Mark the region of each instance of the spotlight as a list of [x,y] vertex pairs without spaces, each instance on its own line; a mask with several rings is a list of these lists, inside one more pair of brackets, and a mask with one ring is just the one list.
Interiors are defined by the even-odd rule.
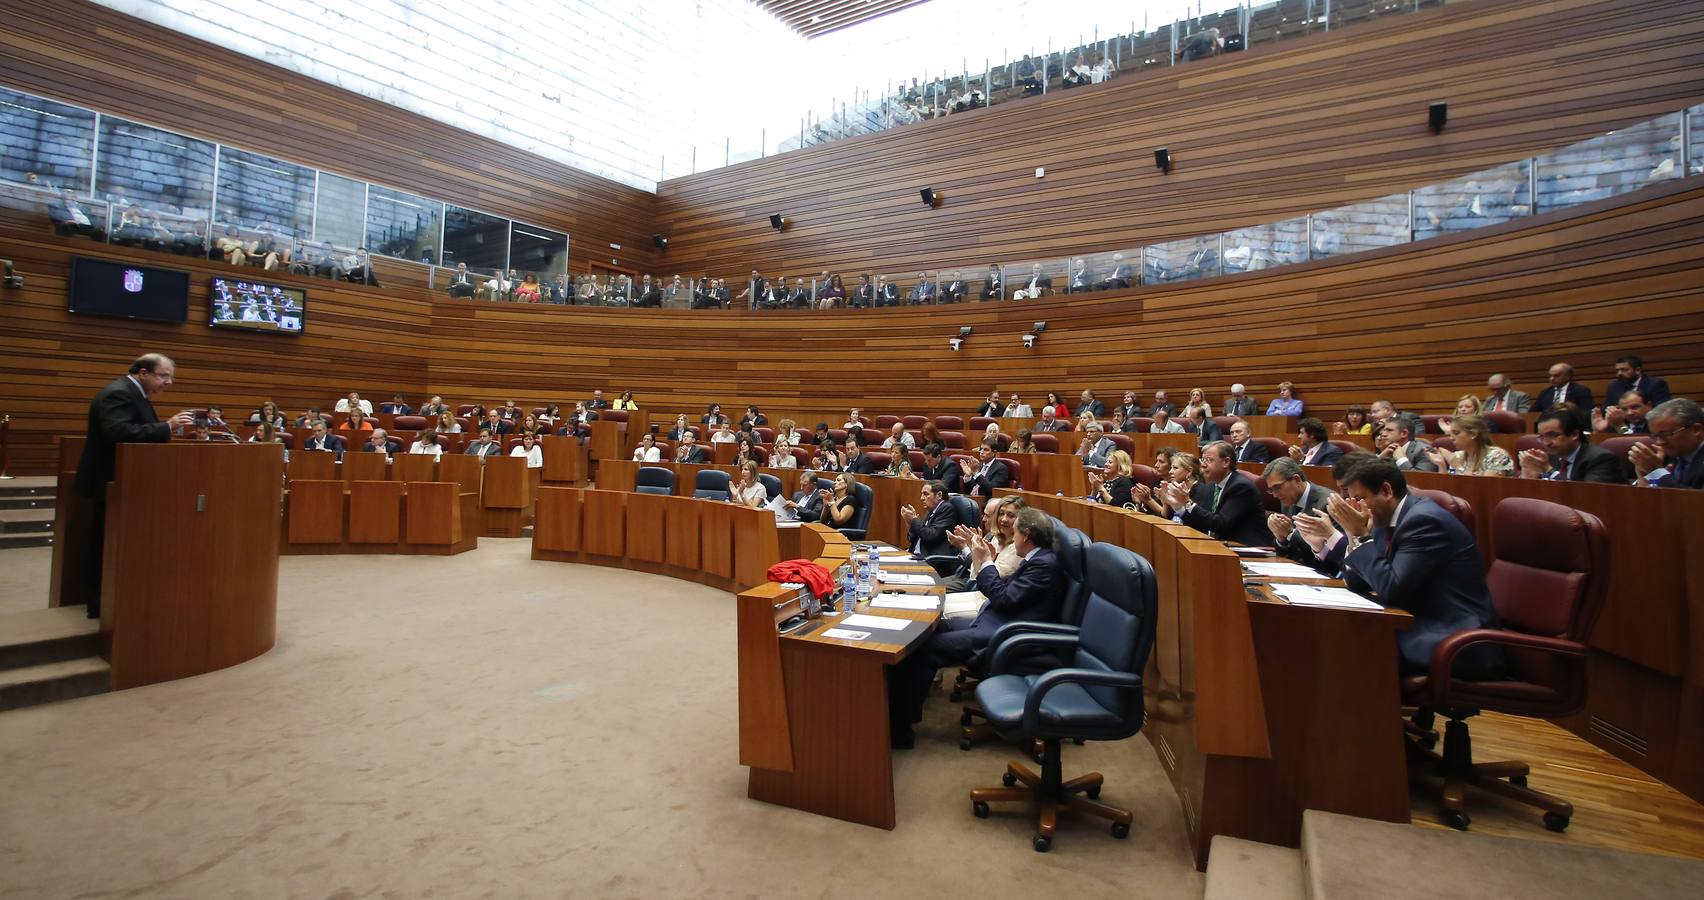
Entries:
[[1046,330],[1047,323],[1044,321],[1038,321],[1034,323],[1033,322],[1032,331],[1038,334]]
[[769,219],[771,227],[778,232],[783,231],[785,224],[785,220],[781,214],[770,214]]
[[1429,105],[1428,114],[1428,124],[1431,131],[1435,134],[1441,134],[1447,121],[1448,113],[1448,107],[1447,102],[1434,102]]
[[1160,169],[1163,173],[1169,175],[1172,170],[1172,159],[1168,149],[1163,147],[1154,150],[1153,154],[1156,167]]
[[936,193],[934,189],[925,187],[919,191],[923,204],[931,208],[938,207],[945,196]]
[[669,241],[661,233],[652,235],[653,244],[659,251],[666,250]]
[[8,288],[24,288],[25,280],[23,276],[15,274],[15,267],[12,260],[3,260],[4,278],[4,286]]
[[963,339],[957,337],[949,339],[949,346],[952,351],[960,351],[963,341]]
[[1025,348],[1033,348],[1037,341],[1038,335],[1034,333],[1027,333],[1022,336],[1022,343]]

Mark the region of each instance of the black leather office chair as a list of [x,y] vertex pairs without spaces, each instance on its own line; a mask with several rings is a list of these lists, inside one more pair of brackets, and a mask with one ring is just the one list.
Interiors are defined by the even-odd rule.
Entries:
[[767,498],[773,500],[782,493],[783,486],[779,478],[772,475],[759,473],[758,478],[765,489]]
[[[1018,633],[996,646],[989,675],[976,689],[976,698],[992,725],[1003,737],[1043,741],[1042,771],[1038,774],[1016,760],[1008,764],[1001,787],[974,789],[970,793],[975,816],[988,817],[990,802],[1033,801],[1039,805],[1038,829],[1032,845],[1040,853],[1050,849],[1060,807],[1111,820],[1113,837],[1126,838],[1134,816],[1127,810],[1098,802],[1104,779],[1099,773],[1090,773],[1065,781],[1062,776],[1061,741],[1069,739],[1120,740],[1140,732],[1144,717],[1142,674],[1154,643],[1157,614],[1156,582],[1149,562],[1128,550],[1101,542],[1088,548],[1088,590],[1078,633]],[[1023,675],[1010,671],[1013,662],[1036,649],[1073,652],[1072,665],[1037,675]]]
[[635,492],[640,493],[667,495],[673,495],[676,483],[676,477],[675,472],[667,468],[648,466],[642,466],[637,470],[635,484]]
[[730,474],[724,471],[712,469],[703,469],[696,472],[694,498],[728,501],[731,497],[730,486]]
[[858,508],[849,525],[836,529],[850,540],[865,540],[867,528],[872,513],[873,494],[871,488],[867,485],[860,482],[855,483],[852,487],[858,499]]

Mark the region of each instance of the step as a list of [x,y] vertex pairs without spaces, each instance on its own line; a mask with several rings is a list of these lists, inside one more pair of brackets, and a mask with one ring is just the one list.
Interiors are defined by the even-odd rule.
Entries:
[[1495,897],[1504,900],[1557,900],[1615,898],[1619,900],[1662,900],[1697,897],[1704,882],[1704,861],[1582,846],[1567,842],[1533,840],[1421,828],[1310,810],[1304,813],[1301,842],[1305,882],[1310,900],[1436,900],[1441,897]]
[[1204,900],[1305,900],[1302,857],[1299,850],[1246,840],[1217,834],[1211,844]]
[[0,711],[10,710],[73,699],[111,691],[111,667],[99,657],[87,657],[0,671]]
[[0,498],[9,498],[41,495],[52,496],[57,492],[57,478],[50,476],[19,476],[10,479],[0,480]]
[[11,495],[0,493],[0,510],[15,509],[52,509],[56,507],[57,498],[53,491],[43,493],[19,494]]
[[53,536],[51,532],[38,532],[16,534],[0,533],[0,551],[11,549],[34,547],[51,546]]
[[54,509],[0,509],[0,533],[15,534],[51,532],[54,522]]
[[0,615],[0,670],[21,668],[97,655],[99,621],[86,618],[86,607],[78,605],[34,610]]

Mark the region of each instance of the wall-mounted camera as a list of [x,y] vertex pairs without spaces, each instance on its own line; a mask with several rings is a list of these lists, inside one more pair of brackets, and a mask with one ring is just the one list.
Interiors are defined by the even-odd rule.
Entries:
[[13,261],[9,260],[3,260],[4,277],[4,286],[8,288],[23,288],[26,280],[23,276],[15,274],[15,267]]

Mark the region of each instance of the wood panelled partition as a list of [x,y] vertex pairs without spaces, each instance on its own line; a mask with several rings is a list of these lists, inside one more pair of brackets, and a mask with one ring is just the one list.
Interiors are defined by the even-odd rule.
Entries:
[[[1269,44],[1210,60],[1123,76],[1103,85],[1060,92],[663,182],[659,187],[658,231],[668,235],[667,271],[742,278],[755,265],[767,276],[958,269],[978,280],[985,264],[1095,252],[1261,224],[1407,190],[1543,152],[1697,103],[1704,91],[1704,5],[1686,0],[1474,0],[1368,25]],[[1436,137],[1427,129],[1427,104],[1448,101],[1449,126]],[[1155,169],[1152,149],[1168,147],[1176,164],[1169,177]],[[941,208],[928,209],[918,201],[923,186],[945,195]],[[766,217],[777,212],[792,220],[784,234],[771,231]]]
[[149,124],[569,233],[571,265],[582,272],[590,258],[606,263],[613,254],[628,266],[649,266],[653,252],[650,236],[656,195],[605,179],[83,0],[61,0],[48,4],[0,0],[0,84]]

